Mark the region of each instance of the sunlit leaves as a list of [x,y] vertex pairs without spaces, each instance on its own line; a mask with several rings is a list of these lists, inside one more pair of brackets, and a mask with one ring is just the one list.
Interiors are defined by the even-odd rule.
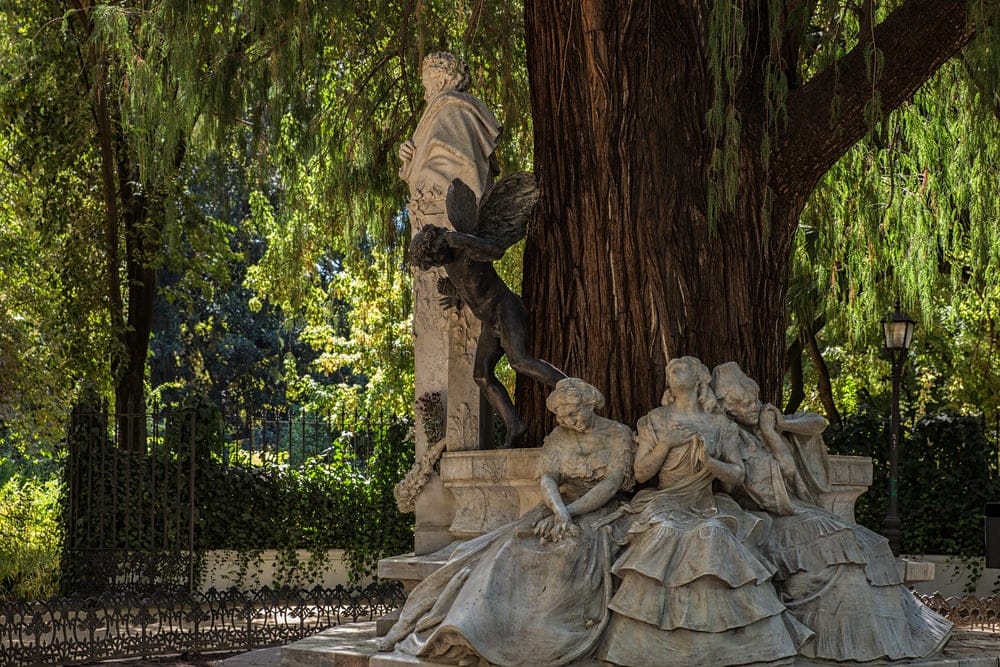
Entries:
[[[802,217],[790,301],[793,319],[801,324],[822,313],[829,319],[823,338],[843,346],[827,351],[839,372],[842,401],[852,401],[850,386],[884,389],[885,362],[864,350],[878,347],[878,324],[898,295],[905,310],[920,320],[912,364],[924,405],[993,412],[1000,408],[992,378],[1000,373],[996,335],[1000,289],[1000,123],[993,90],[985,90],[969,73],[969,62],[978,62],[982,77],[998,68],[982,64],[990,45],[982,40],[948,64],[905,105],[883,120],[824,177]],[[862,361],[859,365],[847,360],[851,353]]]

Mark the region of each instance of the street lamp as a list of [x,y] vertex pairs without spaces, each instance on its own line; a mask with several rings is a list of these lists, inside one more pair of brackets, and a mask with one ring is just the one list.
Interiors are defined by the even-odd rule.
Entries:
[[895,305],[895,311],[882,320],[882,325],[886,351],[892,363],[892,395],[890,433],[889,488],[889,500],[887,513],[883,522],[883,533],[888,539],[893,554],[899,556],[901,544],[901,523],[898,513],[898,481],[899,409],[899,398],[903,364],[912,339],[915,321],[900,310],[900,304],[897,298]]

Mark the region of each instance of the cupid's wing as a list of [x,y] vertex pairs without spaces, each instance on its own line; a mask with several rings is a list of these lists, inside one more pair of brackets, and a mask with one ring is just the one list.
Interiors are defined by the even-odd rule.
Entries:
[[479,237],[492,241],[508,248],[525,236],[528,220],[539,198],[539,192],[533,173],[517,172],[502,179],[490,187],[484,195],[480,204],[474,234]]
[[446,197],[446,208],[448,217],[455,230],[469,234],[475,234],[477,215],[477,205],[475,193],[460,179],[456,177],[450,185]]

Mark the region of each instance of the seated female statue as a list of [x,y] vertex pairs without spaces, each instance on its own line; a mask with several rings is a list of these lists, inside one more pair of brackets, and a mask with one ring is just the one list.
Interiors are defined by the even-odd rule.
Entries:
[[656,478],[657,488],[640,491],[626,509],[627,514],[616,523],[617,537],[627,546],[611,569],[621,582],[609,605],[613,613],[596,657],[618,665],[680,664],[703,665],[736,665],[792,658],[812,633],[787,612],[771,581],[776,569],[758,551],[767,529],[767,517],[758,517],[744,510],[730,496],[713,492],[713,483],[723,489],[736,488],[743,482],[746,473],[737,445],[738,427],[719,411],[709,385],[709,370],[692,356],[673,359],[666,365],[667,388],[661,405],[639,420],[635,472],[638,481]]
[[407,599],[398,622],[380,643],[382,650],[397,650],[438,662],[472,664],[483,661],[496,665],[565,665],[591,653],[607,623],[611,587],[610,564],[614,548],[609,524],[616,516],[618,491],[630,486],[632,430],[594,413],[605,401],[597,389],[577,378],[560,380],[546,402],[559,424],[545,439],[537,472],[545,502],[518,520],[459,546],[444,566],[418,584]]
[[[799,651],[803,656],[833,661],[919,658],[936,653],[950,637],[951,624],[917,601],[903,583],[900,570],[885,537],[817,507],[820,493],[829,488],[829,464],[821,435],[827,421],[817,414],[782,415],[775,407],[760,403],[758,386],[732,361],[714,369],[711,386],[727,415],[740,424],[741,452],[747,467],[758,467],[733,494],[743,505],[761,516],[769,515],[772,523],[760,551],[778,568],[774,582],[790,612],[815,634]],[[781,466],[784,475],[768,475],[760,452],[781,451],[789,463]],[[778,512],[767,504],[767,498],[790,497],[792,512]],[[767,484],[775,485],[776,491],[766,488]]]

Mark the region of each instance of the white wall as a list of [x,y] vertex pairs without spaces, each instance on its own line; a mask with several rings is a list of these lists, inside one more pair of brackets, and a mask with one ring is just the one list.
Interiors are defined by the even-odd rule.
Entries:
[[[253,589],[265,586],[274,587],[275,574],[281,564],[276,550],[265,550],[259,558],[251,559],[241,571],[238,551],[207,551],[198,590],[204,592],[213,587],[219,590],[225,590],[235,586],[242,589]],[[348,575],[342,549],[326,551],[326,562],[321,568],[321,577],[303,582],[282,582],[291,585],[304,585],[307,589],[317,585],[329,588],[348,584]],[[299,549],[296,553],[300,562],[307,563],[311,560],[310,551]],[[360,582],[363,586],[370,582],[370,578]]]
[[[928,556],[910,556],[915,561],[929,561],[935,564],[935,578],[931,581],[917,583],[912,586],[916,591],[926,594],[940,593],[946,597],[963,595],[965,586],[970,577],[970,568],[962,565],[962,560],[956,557],[937,555]],[[987,569],[983,567],[985,559],[975,559],[976,569],[982,573],[977,582],[974,592],[977,596],[985,597],[993,594],[993,590],[1000,585],[1000,569]]]

